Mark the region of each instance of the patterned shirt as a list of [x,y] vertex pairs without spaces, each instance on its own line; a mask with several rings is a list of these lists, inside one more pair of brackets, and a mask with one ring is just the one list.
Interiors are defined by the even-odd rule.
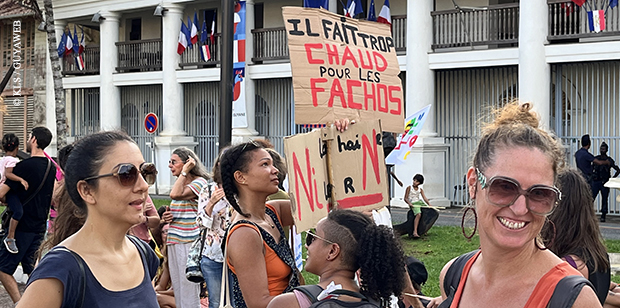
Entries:
[[[198,225],[196,224],[197,208],[198,205],[197,198],[190,200],[171,200],[170,209],[173,215],[173,219],[169,227],[167,244],[189,243],[194,241],[198,236],[200,232]],[[198,177],[189,184],[188,186],[197,197],[204,185],[207,185],[207,181],[203,177]]]

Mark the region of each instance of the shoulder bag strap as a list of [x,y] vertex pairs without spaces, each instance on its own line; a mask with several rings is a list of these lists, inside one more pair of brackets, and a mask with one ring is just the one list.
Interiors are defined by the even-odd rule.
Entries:
[[64,251],[69,253],[76,261],[78,265],[79,269],[81,273],[80,280],[81,278],[81,286],[80,297],[79,297],[75,307],[78,308],[82,308],[83,306],[83,302],[85,297],[86,283],[86,278],[85,267],[83,259],[76,253],[75,252],[64,247],[56,247],[54,250]]
[[594,288],[590,281],[589,281],[582,276],[574,275],[570,275],[572,276],[567,276],[561,279],[556,286],[547,307],[552,308],[571,308],[581,291],[584,286],[590,286],[594,291]]
[[46,171],[42,180],[36,191],[31,195],[29,197],[26,201],[22,203],[22,206],[26,205],[29,202],[37,195],[44,185],[47,178],[48,177],[51,166],[51,162],[48,158],[47,161],[47,166]]
[[450,267],[447,271],[445,276],[443,285],[444,291],[447,297],[439,306],[441,308],[450,306],[454,296],[458,288],[463,270],[466,264],[479,250],[475,250],[468,253],[457,257]]
[[219,307],[221,308],[232,307],[230,292],[229,287],[228,271],[227,254],[228,246],[226,245],[224,252],[224,260],[223,265],[221,285],[220,298]]

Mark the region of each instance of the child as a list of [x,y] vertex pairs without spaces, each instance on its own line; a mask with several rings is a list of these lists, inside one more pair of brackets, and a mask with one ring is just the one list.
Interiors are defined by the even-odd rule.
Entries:
[[[6,155],[0,161],[0,185],[4,183],[8,179],[16,182],[20,182],[26,191],[28,188],[28,182],[13,173],[13,169],[20,160],[16,157],[19,149],[19,139],[15,134],[9,133],[3,136],[2,145],[4,151]],[[8,251],[12,253],[18,253],[14,237],[14,231],[19,221],[15,219],[15,215],[10,221],[10,225],[8,234],[4,241]],[[12,209],[14,213],[19,212]]]
[[[416,174],[413,178],[413,184],[407,188],[405,193],[404,200],[409,206],[411,210],[415,216],[413,228],[413,238],[418,238],[420,237],[417,231],[419,223],[421,216],[421,211],[420,207],[423,206],[430,205],[430,204],[424,193],[422,188],[418,186],[424,184],[424,177],[420,174]],[[420,196],[421,196],[424,201],[421,200]]]

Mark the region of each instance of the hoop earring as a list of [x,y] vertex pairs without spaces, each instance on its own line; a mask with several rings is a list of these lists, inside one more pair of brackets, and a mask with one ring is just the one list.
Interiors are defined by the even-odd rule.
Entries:
[[544,239],[541,238],[540,241],[544,246],[542,247],[540,247],[538,239],[539,237],[537,236],[534,240],[536,247],[540,250],[546,250],[548,249],[547,246],[552,246],[554,243],[556,235],[556,228],[554,223],[550,220],[549,220],[547,216],[546,221],[551,225],[553,232],[553,237],[552,237],[550,242],[548,245],[544,245]]
[[[466,239],[471,240],[474,236],[476,232],[477,228],[477,215],[475,209],[473,205],[473,200],[472,200],[463,214],[461,224],[462,233]],[[471,235],[467,235],[464,226],[465,218],[467,214],[470,209],[473,213],[474,217],[474,229]]]

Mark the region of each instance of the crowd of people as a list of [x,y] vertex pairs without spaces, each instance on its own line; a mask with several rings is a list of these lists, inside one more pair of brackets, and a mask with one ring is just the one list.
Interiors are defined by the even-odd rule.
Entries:
[[[405,255],[398,234],[419,238],[420,209],[431,205],[423,190],[424,176],[416,173],[404,196],[410,211],[407,223],[391,227],[374,223],[371,213],[334,209],[305,235],[306,271],[320,276],[317,285],[304,285],[286,235],[294,224],[291,203],[281,183],[287,180],[284,160],[265,139],[245,142],[222,148],[209,173],[199,157],[189,148],[181,147],[173,150],[167,168],[176,179],[170,190],[170,204],[156,208],[147,191],[159,174],[154,165],[145,161],[136,143],[123,132],[109,131],[92,134],[59,150],[57,159],[50,159],[44,152],[53,137],[47,128],[35,127],[25,142],[31,157],[20,162],[16,156],[20,141],[15,135],[5,134],[2,144],[5,156],[0,162],[0,197],[9,207],[0,253],[0,280],[17,307],[225,307],[315,307],[319,301],[335,307],[468,307],[620,307],[620,288],[610,280],[609,258],[598,227],[593,201],[600,190],[603,196],[602,222],[607,211],[605,184],[612,169],[620,171],[608,154],[608,145],[602,142],[599,157],[589,153],[589,136],[582,137],[582,148],[575,154],[578,170],[567,169],[562,145],[555,136],[542,128],[531,104],[513,102],[498,110],[494,121],[485,126],[465,180],[480,240],[480,248],[449,261],[439,275],[441,296],[421,302],[418,297],[423,280],[416,278],[420,262]],[[22,296],[12,275],[20,262],[25,274],[30,274],[26,290]],[[335,121],[337,130],[347,130],[349,120]],[[52,205],[57,215],[49,216]],[[198,274],[189,265],[199,267]]]

